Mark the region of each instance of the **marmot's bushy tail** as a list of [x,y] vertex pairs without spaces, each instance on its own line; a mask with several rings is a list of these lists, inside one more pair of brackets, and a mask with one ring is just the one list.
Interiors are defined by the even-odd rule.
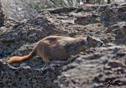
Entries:
[[11,58],[6,62],[11,63],[16,63],[24,61],[28,59],[30,55],[28,55],[24,56],[20,57],[22,56],[15,56]]
[[33,50],[29,55],[21,56],[15,56],[11,58],[6,62],[10,63],[17,63],[28,60],[36,56],[36,50],[34,48]]

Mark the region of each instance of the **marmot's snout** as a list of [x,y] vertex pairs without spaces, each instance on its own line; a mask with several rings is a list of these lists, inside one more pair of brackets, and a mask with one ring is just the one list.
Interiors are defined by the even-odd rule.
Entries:
[[88,45],[91,47],[100,47],[104,45],[104,43],[99,39],[95,37],[88,36],[87,39]]

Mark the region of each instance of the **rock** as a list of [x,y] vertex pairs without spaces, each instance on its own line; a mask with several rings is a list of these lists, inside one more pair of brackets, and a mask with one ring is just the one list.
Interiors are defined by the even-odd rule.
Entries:
[[125,28],[126,26],[126,22],[118,22],[118,23],[113,25],[108,28],[105,32],[110,33],[111,33],[115,34],[115,38],[114,42],[117,44],[126,44],[125,39],[126,41],[126,36],[125,38],[126,32]]
[[122,63],[119,61],[111,60],[108,62],[108,66],[110,66],[112,68],[116,68],[121,67],[122,68],[126,68],[126,66]]
[[78,16],[75,21],[76,24],[86,25],[92,23],[100,23],[100,20],[99,20],[97,15],[91,14],[93,15],[80,16],[81,17]]
[[[112,60],[114,61],[107,62],[109,63],[107,65],[111,67],[108,67],[112,69],[105,69],[107,68],[105,65],[104,71],[100,74],[97,76],[96,76],[95,80],[98,84],[99,85],[95,85],[94,84],[95,88],[99,88],[101,85],[102,87],[100,88],[108,87],[114,88],[115,86],[119,88],[124,88],[122,87],[126,86],[125,82],[126,83],[125,77],[126,71],[126,69],[125,71],[126,66],[122,65],[122,62],[116,61]],[[114,65],[110,66],[110,63]]]
[[1,83],[0,87],[2,88],[6,87],[6,88],[10,87],[17,88],[21,88],[21,87],[25,88],[29,87],[27,88],[36,88],[34,87],[41,88],[45,88],[49,87],[53,88],[54,87],[54,83],[53,82],[55,78],[56,80],[57,75],[60,74],[61,68],[63,64],[54,64],[54,66],[51,66],[51,69],[50,67],[42,70],[43,69],[32,69],[28,67],[24,66],[26,67],[19,67],[17,68],[13,67],[6,63],[1,60],[0,61],[0,85]]
[[126,86],[126,80],[125,75],[126,77],[125,73],[126,75],[126,62],[125,64],[126,59],[124,58],[126,58],[126,54],[123,52],[126,52],[126,48],[122,48],[124,49],[118,49],[120,50],[116,49],[115,55],[117,56],[114,56],[114,59],[108,61],[104,67],[104,68],[103,72],[99,73],[98,76],[95,77],[94,80],[95,81],[94,86],[95,88],[99,88],[100,86],[100,88],[109,87],[114,88],[115,86],[119,88],[124,88],[122,87]]
[[4,19],[5,21],[4,16],[5,16],[2,10],[2,6],[0,2],[0,26],[1,28],[4,24]]

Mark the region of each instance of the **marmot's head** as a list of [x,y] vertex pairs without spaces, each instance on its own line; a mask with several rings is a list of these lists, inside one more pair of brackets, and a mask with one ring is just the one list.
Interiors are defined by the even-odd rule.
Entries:
[[87,45],[90,47],[100,47],[104,45],[104,43],[99,39],[94,37],[88,36],[87,39]]

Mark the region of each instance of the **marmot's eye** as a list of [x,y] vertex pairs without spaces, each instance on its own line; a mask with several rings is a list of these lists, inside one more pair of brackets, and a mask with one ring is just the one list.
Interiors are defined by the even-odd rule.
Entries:
[[98,42],[97,46],[99,47],[103,46],[103,43],[102,42]]

